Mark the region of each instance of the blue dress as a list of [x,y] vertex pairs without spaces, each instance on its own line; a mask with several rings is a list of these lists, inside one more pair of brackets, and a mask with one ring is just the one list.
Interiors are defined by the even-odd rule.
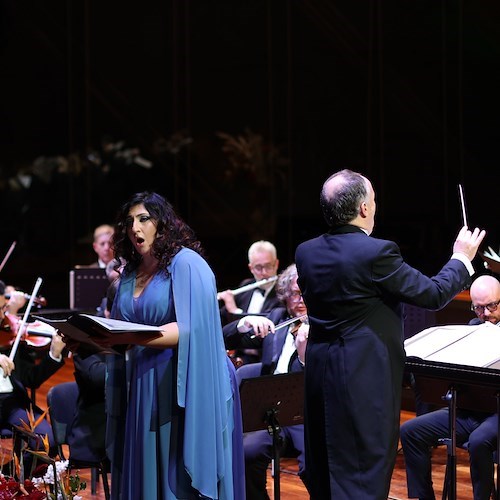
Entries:
[[109,355],[106,386],[107,424],[107,452],[112,464],[112,498],[124,500],[149,499],[189,499],[193,498],[244,499],[244,466],[240,404],[233,367],[224,347],[214,276],[205,260],[192,250],[182,249],[174,258],[169,269],[170,275],[158,271],[138,298],[134,298],[135,271],[123,276],[113,306],[112,317],[156,326],[177,321],[179,330],[179,341],[177,349],[156,349],[137,345],[128,350],[125,356]]

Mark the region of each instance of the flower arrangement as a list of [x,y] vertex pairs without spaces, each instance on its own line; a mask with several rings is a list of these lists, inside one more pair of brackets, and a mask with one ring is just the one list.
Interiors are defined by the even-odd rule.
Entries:
[[[74,476],[68,472],[68,460],[56,460],[49,456],[49,444],[47,435],[41,436],[35,433],[36,427],[45,416],[47,411],[35,419],[32,410],[27,411],[28,422],[21,421],[21,426],[15,426],[15,432],[20,433],[23,444],[18,455],[12,449],[12,456],[11,465],[14,470],[11,476],[6,476],[0,472],[0,500],[16,498],[21,499],[40,500],[44,499],[55,500],[82,500],[78,493],[86,488],[86,483],[81,481],[77,471]],[[42,463],[39,467],[28,472],[31,478],[22,480],[25,476],[23,456],[25,452],[33,454],[35,464],[39,458]],[[28,449],[28,443],[33,440],[36,444],[35,450]],[[43,449],[38,449],[41,443]],[[2,468],[5,463],[2,458]]]
[[34,484],[29,480],[25,480],[22,484],[14,479],[9,477],[7,477],[2,474],[0,477],[0,500],[22,499],[39,500],[45,499],[48,497],[43,492],[36,488]]
[[[31,483],[37,488],[39,492],[44,492],[45,496],[41,497],[28,497],[31,498],[46,498],[52,500],[80,500],[83,498],[77,494],[86,488],[86,483],[81,481],[77,471],[75,475],[70,475],[67,470],[68,466],[68,460],[56,461],[53,466],[45,466],[45,473],[41,476],[32,477]],[[54,467],[56,470],[56,479],[54,476]]]

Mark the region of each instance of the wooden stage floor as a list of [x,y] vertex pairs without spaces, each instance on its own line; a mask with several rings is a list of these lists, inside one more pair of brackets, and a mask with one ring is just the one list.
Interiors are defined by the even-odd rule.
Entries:
[[[297,474],[297,468],[296,461],[292,459],[281,459],[280,487],[281,499],[286,500],[302,500],[308,497],[306,490]],[[464,450],[457,449],[457,500],[469,500],[473,498],[469,472],[468,455]],[[74,379],[73,374],[73,364],[70,357],[63,367],[38,389],[36,394],[37,404],[43,408],[46,408],[46,395],[49,388],[53,385]],[[405,467],[403,455],[399,452],[391,484],[389,499],[398,500],[407,500]],[[436,498],[441,498],[446,462],[446,447],[442,446],[434,450],[433,467],[433,478]],[[101,500],[105,497],[100,483],[97,488],[97,495],[93,496],[90,491],[90,470],[81,470],[80,475],[87,483],[87,489],[82,492],[83,499]],[[273,500],[274,484],[269,468],[267,485],[270,498]],[[414,417],[414,413],[407,411],[401,411],[401,422]]]

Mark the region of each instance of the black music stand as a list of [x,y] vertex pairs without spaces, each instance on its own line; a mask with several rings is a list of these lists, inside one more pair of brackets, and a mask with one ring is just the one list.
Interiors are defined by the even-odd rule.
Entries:
[[274,500],[280,500],[280,426],[298,425],[303,423],[304,389],[304,373],[302,371],[275,375],[268,375],[244,379],[240,383],[240,397],[242,410],[243,432],[249,432],[266,429],[273,438],[274,484]]
[[450,386],[449,390],[442,399],[448,402],[449,416],[449,437],[439,440],[447,446],[447,464],[445,476],[445,483],[443,489],[442,499],[456,500],[456,468],[457,464],[456,449],[456,406],[457,392],[455,386]]
[[[442,404],[443,400],[447,402],[449,410],[449,438],[445,438],[440,441],[448,446],[447,464],[442,499],[456,500],[456,411],[457,407],[473,411],[500,414],[500,383],[498,379],[497,370],[485,370],[478,374],[480,368],[476,367],[429,361],[423,361],[418,358],[408,357],[406,364],[406,370],[412,373],[415,378],[416,388],[424,401],[435,404]],[[496,484],[495,499],[500,500],[500,439],[497,439],[497,449]],[[500,436],[500,418],[498,424],[498,436]]]

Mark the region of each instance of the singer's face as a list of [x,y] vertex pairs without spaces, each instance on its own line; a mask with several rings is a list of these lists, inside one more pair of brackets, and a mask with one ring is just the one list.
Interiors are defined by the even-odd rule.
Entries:
[[131,208],[127,218],[127,234],[134,247],[139,254],[144,256],[150,253],[155,239],[157,230],[156,226],[156,222],[142,204],[141,204]]

